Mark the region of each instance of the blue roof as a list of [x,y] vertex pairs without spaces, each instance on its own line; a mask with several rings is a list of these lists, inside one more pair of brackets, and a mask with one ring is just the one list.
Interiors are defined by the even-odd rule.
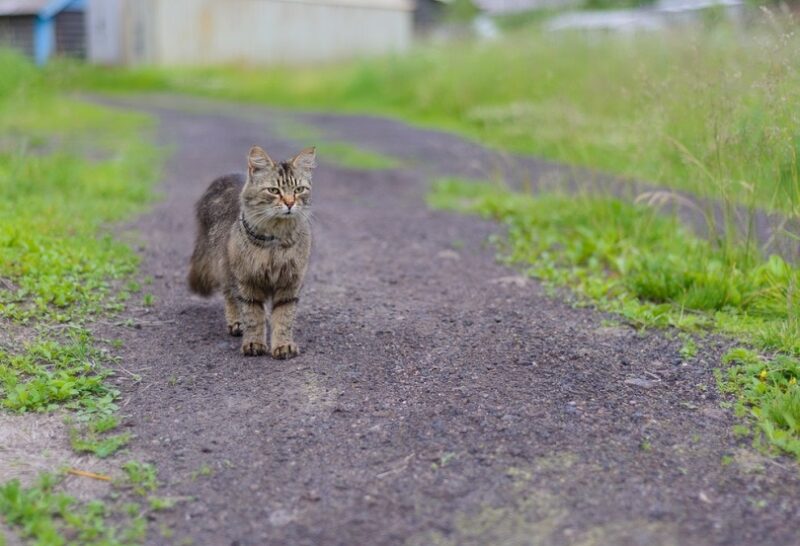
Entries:
[[83,9],[85,6],[85,0],[0,0],[0,16],[13,16],[36,15],[42,18],[49,18],[66,9]]
[[67,8],[83,8],[84,6],[85,0],[50,0],[47,4],[38,14],[39,18],[43,19],[47,19],[51,18]]

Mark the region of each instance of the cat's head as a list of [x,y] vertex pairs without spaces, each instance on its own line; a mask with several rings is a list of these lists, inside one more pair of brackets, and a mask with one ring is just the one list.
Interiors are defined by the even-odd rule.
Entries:
[[282,218],[287,220],[309,215],[311,201],[311,184],[312,172],[316,165],[316,153],[314,147],[306,148],[287,161],[274,162],[261,147],[253,146],[248,154],[248,172],[247,181],[242,192],[242,205],[250,217],[256,221]]

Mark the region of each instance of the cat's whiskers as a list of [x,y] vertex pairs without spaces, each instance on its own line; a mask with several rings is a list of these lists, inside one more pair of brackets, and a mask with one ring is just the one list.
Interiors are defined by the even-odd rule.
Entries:
[[266,224],[273,218],[274,218],[275,214],[268,210],[262,210],[246,215],[248,223],[257,229],[261,229]]

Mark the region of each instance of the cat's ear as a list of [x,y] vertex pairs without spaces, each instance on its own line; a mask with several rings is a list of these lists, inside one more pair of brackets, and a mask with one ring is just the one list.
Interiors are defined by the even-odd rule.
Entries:
[[251,172],[252,172],[272,167],[274,167],[274,162],[260,146],[253,146],[250,150],[248,157],[248,165]]
[[316,147],[309,147],[304,149],[291,159],[291,165],[296,169],[309,171],[316,167]]

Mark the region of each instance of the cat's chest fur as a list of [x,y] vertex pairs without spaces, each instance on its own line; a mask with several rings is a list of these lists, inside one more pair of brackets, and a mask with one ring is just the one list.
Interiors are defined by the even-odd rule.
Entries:
[[267,296],[276,290],[298,286],[306,269],[310,248],[310,238],[307,232],[301,229],[290,235],[284,235],[281,239],[265,243],[255,244],[238,232],[232,233],[228,248],[231,270],[239,283]]

